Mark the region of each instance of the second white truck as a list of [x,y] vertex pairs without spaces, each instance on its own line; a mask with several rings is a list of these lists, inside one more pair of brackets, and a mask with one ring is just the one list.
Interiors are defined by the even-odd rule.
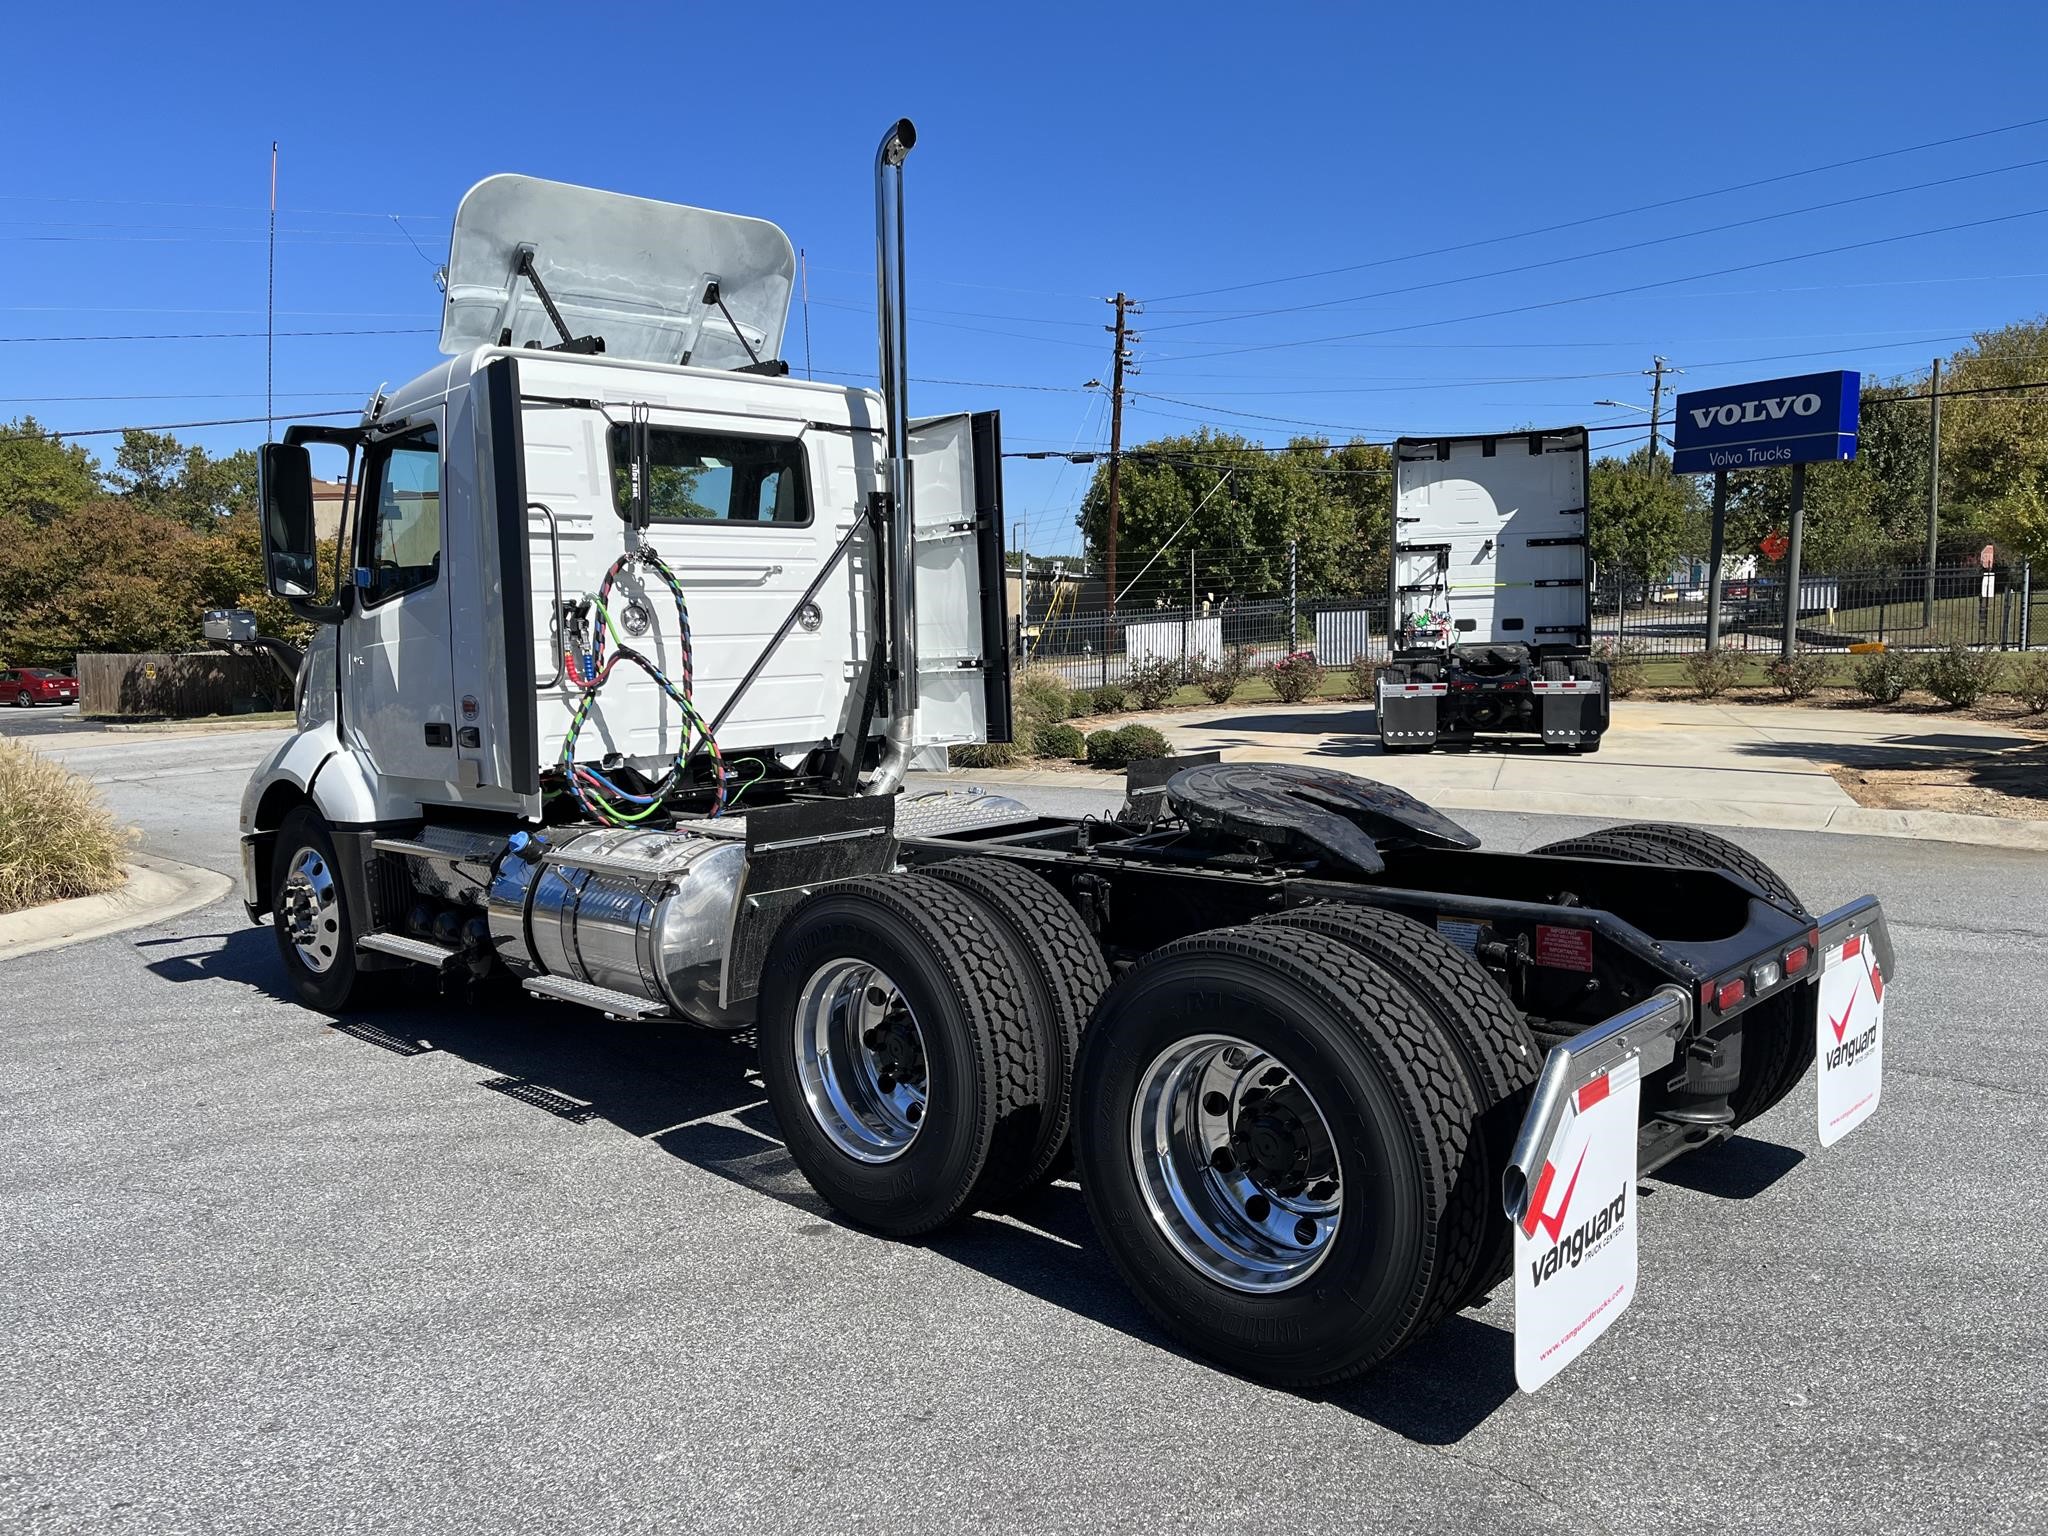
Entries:
[[1402,438],[1396,443],[1389,601],[1390,662],[1378,673],[1376,693],[1381,744],[1390,753],[1470,744],[1480,736],[1537,736],[1554,751],[1595,752],[1608,722],[1608,672],[1592,653],[1587,434],[1573,428],[1461,437]]

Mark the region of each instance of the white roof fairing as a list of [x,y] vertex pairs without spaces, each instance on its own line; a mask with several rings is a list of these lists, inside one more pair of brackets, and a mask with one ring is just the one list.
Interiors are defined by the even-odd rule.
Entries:
[[714,368],[744,367],[751,359],[717,307],[703,303],[707,282],[716,281],[726,310],[763,361],[779,357],[795,273],[795,253],[786,233],[767,221],[515,175],[498,175],[482,180],[465,195],[456,217],[450,250],[440,350],[450,356],[498,343],[509,327],[512,346],[552,346],[561,340],[532,284],[518,270],[522,251],[531,251],[535,270],[574,337],[601,336],[608,358]]

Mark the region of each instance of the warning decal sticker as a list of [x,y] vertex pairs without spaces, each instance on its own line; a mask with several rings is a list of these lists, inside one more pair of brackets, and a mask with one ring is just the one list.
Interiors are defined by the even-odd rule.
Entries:
[[1536,930],[1535,960],[1539,966],[1591,973],[1593,967],[1593,934],[1587,929],[1539,924]]

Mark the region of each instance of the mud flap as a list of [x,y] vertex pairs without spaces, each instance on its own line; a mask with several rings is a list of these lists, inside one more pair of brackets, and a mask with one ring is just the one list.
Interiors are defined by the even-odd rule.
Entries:
[[1637,1160],[1641,1055],[1632,1054],[1576,1089],[1529,1193],[1527,1206],[1515,1229],[1515,1358],[1517,1383],[1524,1392],[1535,1392],[1606,1332],[1630,1305],[1637,1282]]
[[1446,693],[1446,685],[1439,683],[1382,684],[1378,689],[1377,706],[1380,739],[1383,745],[1424,747],[1436,745],[1438,737],[1439,697]]
[[1864,934],[1853,934],[1824,953],[1816,1019],[1817,1103],[1818,1136],[1823,1147],[1832,1145],[1876,1112],[1881,1090],[1885,977],[1875,944]]

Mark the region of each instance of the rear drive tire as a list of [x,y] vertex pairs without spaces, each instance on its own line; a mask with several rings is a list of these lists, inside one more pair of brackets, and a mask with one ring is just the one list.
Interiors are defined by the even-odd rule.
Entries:
[[820,1196],[850,1219],[891,1236],[910,1237],[934,1230],[1013,1186],[1036,1146],[1041,1118],[1040,1068],[1029,993],[1017,959],[962,891],[922,875],[894,874],[835,883],[819,890],[791,912],[772,941],[764,966],[758,1027],[763,1083],[793,1159]]
[[1083,1041],[1076,1090],[1075,1146],[1083,1192],[1107,1252],[1140,1301],[1172,1334],[1232,1370],[1295,1387],[1333,1383],[1368,1370],[1419,1331],[1442,1258],[1447,1213],[1471,1132],[1474,1104],[1452,1047],[1426,1013],[1356,952],[1300,930],[1247,926],[1200,933],[1147,955],[1106,994]]
[[356,942],[362,928],[350,906],[329,827],[311,806],[300,806],[287,815],[279,829],[273,854],[270,905],[274,935],[289,985],[302,1005],[330,1014],[340,1013],[365,990],[356,962]]
[[928,865],[922,872],[963,892],[1016,950],[1032,995],[1032,1018],[1037,1030],[1042,1089],[1042,1110],[1037,1142],[1017,1186],[1018,1192],[1062,1176],[1072,1167],[1068,1136],[1072,1106],[1073,1071],[1084,1026],[1112,979],[1103,953],[1077,912],[1050,883],[1020,865],[994,858],[965,858]]
[[1450,1202],[1442,1275],[1425,1310],[1425,1322],[1434,1322],[1490,1291],[1510,1274],[1513,1230],[1500,1208],[1500,1182],[1543,1058],[1529,1025],[1493,976],[1470,955],[1425,925],[1390,911],[1344,902],[1294,908],[1257,919],[1257,925],[1299,929],[1341,942],[1387,974],[1427,1013],[1455,1050],[1477,1110],[1475,1126]]
[[[1794,891],[1768,864],[1727,839],[1695,827],[1667,824],[1629,824],[1544,846],[1535,853],[1612,859],[1616,861],[1723,871],[1748,880],[1774,902],[1810,923],[1813,917]],[[1816,1037],[1803,986],[1756,1006],[1744,1017],[1739,1080],[1728,1100],[1736,1128],[1754,1120],[1784,1099],[1803,1079],[1815,1059]]]

